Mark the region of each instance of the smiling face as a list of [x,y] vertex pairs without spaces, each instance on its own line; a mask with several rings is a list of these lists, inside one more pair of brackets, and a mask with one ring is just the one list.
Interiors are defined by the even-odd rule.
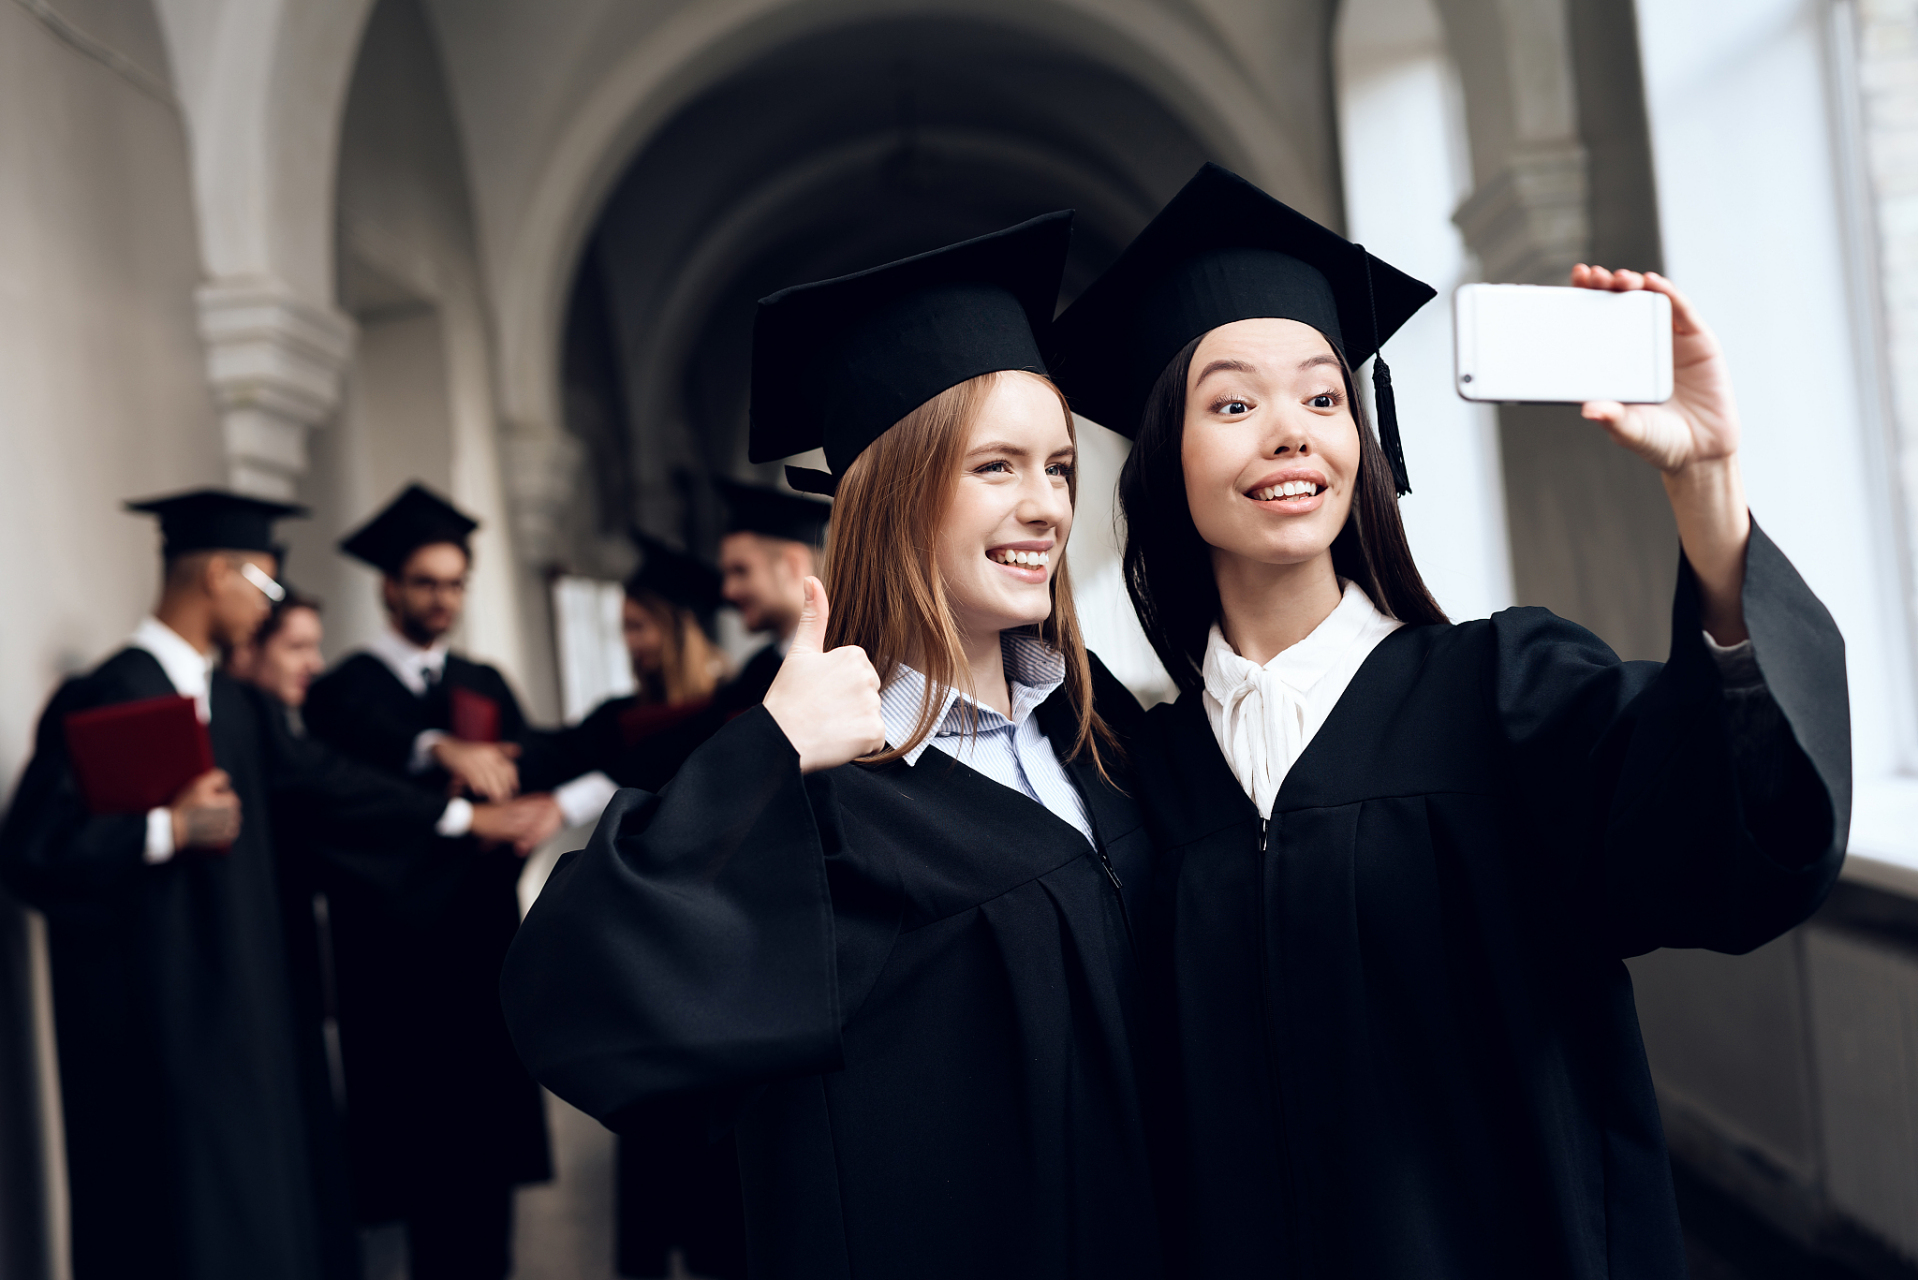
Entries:
[[653,609],[629,596],[622,603],[622,632],[634,675],[642,680],[657,675],[662,668],[667,635],[664,622]]
[[1076,449],[1058,393],[1038,378],[1016,372],[997,377],[970,430],[953,495],[936,537],[937,562],[955,623],[965,636],[978,637],[1044,621],[1052,613],[1051,578],[1063,555],[1073,516],[1071,481]]
[[252,681],[290,707],[302,706],[312,682],[324,669],[322,650],[323,629],[319,612],[308,607],[289,607],[274,632],[257,646],[257,654],[251,677]]
[[1221,559],[1237,559],[1265,565],[1298,565],[1326,555],[1346,523],[1358,480],[1361,446],[1339,361],[1327,339],[1314,328],[1292,320],[1261,318],[1234,322],[1208,332],[1195,350],[1188,379],[1181,455],[1191,519],[1222,569]]

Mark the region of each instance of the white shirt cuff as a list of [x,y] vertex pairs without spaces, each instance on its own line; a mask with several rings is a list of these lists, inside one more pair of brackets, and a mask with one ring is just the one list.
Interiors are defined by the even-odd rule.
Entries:
[[1706,647],[1719,669],[1723,686],[1726,690],[1740,692],[1764,688],[1765,680],[1756,660],[1753,645],[1749,638],[1731,646],[1720,646],[1708,632],[1702,632]]
[[448,736],[444,731],[430,729],[421,732],[414,740],[408,767],[410,773],[418,774],[429,772],[437,763],[432,753],[433,746]]
[[442,837],[455,838],[468,834],[472,828],[474,809],[472,802],[464,798],[457,797],[450,800],[435,826],[436,834]]
[[552,794],[568,827],[575,827],[595,822],[618,788],[617,784],[603,772],[595,771],[576,778],[556,788]]
[[172,815],[169,808],[157,807],[148,811],[143,860],[150,865],[158,865],[171,861],[176,851],[174,841]]

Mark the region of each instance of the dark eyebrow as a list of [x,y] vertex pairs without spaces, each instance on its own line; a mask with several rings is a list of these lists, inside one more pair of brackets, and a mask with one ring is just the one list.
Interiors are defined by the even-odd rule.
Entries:
[[1318,366],[1325,365],[1338,366],[1340,362],[1335,355],[1328,353],[1323,353],[1307,359],[1298,366],[1300,372]]
[[1258,369],[1249,363],[1231,359],[1220,359],[1212,361],[1206,365],[1193,385],[1198,386],[1214,373],[1224,371],[1233,371],[1257,375]]

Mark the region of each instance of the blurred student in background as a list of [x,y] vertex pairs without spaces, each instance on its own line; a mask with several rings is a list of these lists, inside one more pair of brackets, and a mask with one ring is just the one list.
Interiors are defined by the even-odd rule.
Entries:
[[773,639],[745,662],[739,675],[717,698],[727,711],[736,712],[761,703],[791,642],[804,605],[804,578],[819,571],[818,556],[832,508],[828,503],[776,489],[721,479],[715,483],[728,508],[728,530],[719,547],[723,598],[737,610],[746,629],[753,634],[769,634]]
[[[272,700],[215,666],[217,648],[244,648],[283,596],[271,524],[299,508],[205,489],[129,505],[159,518],[163,535],[161,599],[120,651],[57,692],[40,723],[35,752],[0,831],[0,872],[14,892],[47,914],[67,1158],[73,1269],[76,1280],[165,1275],[173,1280],[246,1280],[253,1277],[353,1280],[359,1269],[317,1025],[307,1017],[283,924],[281,863],[268,814],[283,803],[302,803],[324,812],[342,841],[376,847],[444,826],[474,827],[473,806],[397,785],[287,732]],[[169,805],[123,813],[84,790],[68,745],[67,718],[73,712],[172,696],[191,699],[217,766],[187,783]],[[123,781],[154,763],[148,756],[92,762]]]
[[319,602],[287,585],[285,598],[274,605],[256,635],[229,648],[224,665],[229,676],[267,691],[297,716],[311,685],[325,667],[322,651],[322,626]]
[[[711,565],[637,529],[632,536],[644,559],[625,585],[623,631],[638,689],[634,694],[606,701],[573,732],[616,779],[638,786],[665,755],[680,759],[712,732],[675,733],[691,717],[710,713],[724,660],[702,625],[722,603],[720,572]],[[745,1276],[744,1220],[735,1147],[678,1126],[654,1123],[639,1125],[618,1137],[616,1264],[621,1275],[650,1277],[676,1273],[671,1253],[678,1252],[680,1268],[717,1280]],[[683,743],[663,754],[658,748],[667,735]]]
[[474,520],[423,487],[412,484],[340,547],[380,571],[389,628],[311,686],[304,721],[315,737],[427,794],[461,791],[502,802],[518,794],[542,816],[536,830],[513,848],[488,848],[455,832],[421,833],[416,847],[421,871],[397,894],[338,877],[328,882],[356,1208],[363,1224],[403,1222],[407,1229],[412,1280],[486,1280],[511,1269],[512,1188],[551,1176],[542,1098],[508,1043],[497,996],[499,966],[519,924],[517,888],[524,853],[565,826],[591,820],[615,788],[603,775],[574,780],[557,735],[530,727],[502,673],[449,650],[448,638],[463,616]]

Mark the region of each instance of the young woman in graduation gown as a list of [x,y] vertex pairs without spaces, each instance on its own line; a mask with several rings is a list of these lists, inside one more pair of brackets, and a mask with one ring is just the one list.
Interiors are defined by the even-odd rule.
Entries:
[[1111,680],[1086,657],[1072,612],[1063,554],[1072,515],[1072,420],[1042,366],[1032,331],[1050,321],[1070,218],[1061,213],[911,260],[776,295],[761,304],[754,347],[753,456],[780,458],[822,443],[833,474],[789,472],[814,489],[837,483],[827,590],[812,579],[806,616],[764,704],[739,716],[696,753],[660,795],[622,790],[584,851],[561,861],[513,945],[501,988],[515,1040],[534,1073],[558,1094],[617,1128],[692,1106],[713,1135],[735,1124],[754,1277],[1130,1277],[1158,1275],[1157,1237],[1132,1058],[1132,955],[1119,877],[1145,861],[1140,818],[1106,773],[1117,768],[1092,702]]
[[1450,626],[1419,580],[1395,506],[1405,484],[1387,373],[1375,365],[1383,448],[1354,398],[1353,372],[1432,292],[1222,170],[1207,167],[1061,320],[1054,367],[1081,412],[1137,437],[1121,481],[1134,605],[1182,696],[1150,713],[1131,750],[1132,778],[1160,854],[1145,951],[1158,1069],[1153,1078],[1174,1271],[1203,1277],[1672,1277],[1686,1274],[1667,1158],[1623,959],[1664,945],[1746,952],[1807,918],[1837,876],[1849,815],[1849,738],[1843,644],[1828,614],[1747,512],[1738,469],[1739,422],[1722,354],[1693,308],[1661,277],[1580,267],[1575,285],[1666,293],[1674,310],[1676,394],[1666,405],[1587,404],[1584,415],[1662,472],[1683,547],[1667,663],[1622,662],[1594,635],[1537,607]]

